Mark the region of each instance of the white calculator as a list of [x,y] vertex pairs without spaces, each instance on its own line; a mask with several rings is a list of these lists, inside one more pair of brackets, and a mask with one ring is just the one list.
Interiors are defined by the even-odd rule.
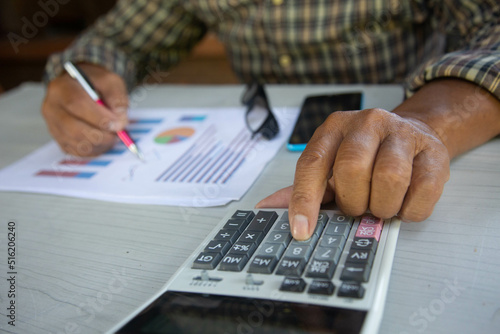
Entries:
[[368,214],[358,217],[347,216],[336,210],[321,211],[313,237],[306,241],[297,241],[292,238],[287,210],[279,209],[251,210],[233,211],[226,216],[199,246],[159,293],[114,328],[111,333],[173,333],[177,334],[198,333],[236,334],[265,333],[282,334],[339,333],[377,333],[382,317],[400,225],[398,218],[383,220]]

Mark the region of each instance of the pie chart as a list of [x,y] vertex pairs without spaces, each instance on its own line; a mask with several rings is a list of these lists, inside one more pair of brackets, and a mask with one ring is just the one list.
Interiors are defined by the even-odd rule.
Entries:
[[159,134],[155,137],[154,141],[159,144],[171,144],[181,142],[191,137],[195,132],[194,128],[186,127],[179,127],[164,131]]

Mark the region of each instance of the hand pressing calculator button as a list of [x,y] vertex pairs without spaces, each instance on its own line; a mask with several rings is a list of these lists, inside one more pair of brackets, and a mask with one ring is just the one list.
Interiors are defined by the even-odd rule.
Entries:
[[238,210],[227,215],[206,238],[170,280],[160,293],[111,331],[119,333],[198,333],[202,327],[204,333],[236,333],[241,330],[241,320],[250,315],[260,315],[260,326],[252,327],[252,333],[338,332],[347,333],[376,333],[381,320],[400,223],[398,219],[379,219],[369,214],[358,217],[347,216],[336,210],[326,210],[319,213],[317,226],[311,238],[305,241],[297,241],[292,238],[287,210],[279,209],[264,210]]

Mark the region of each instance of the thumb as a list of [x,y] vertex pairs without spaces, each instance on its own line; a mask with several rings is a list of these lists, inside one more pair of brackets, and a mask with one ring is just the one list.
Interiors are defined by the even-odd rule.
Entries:
[[277,191],[271,195],[263,199],[256,204],[256,208],[287,208],[293,191],[293,186],[288,186],[290,187],[283,188]]

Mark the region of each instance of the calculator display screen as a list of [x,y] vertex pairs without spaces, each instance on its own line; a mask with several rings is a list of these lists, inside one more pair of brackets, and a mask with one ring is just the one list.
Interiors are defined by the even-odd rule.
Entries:
[[192,293],[167,291],[160,297],[118,331],[118,333],[173,333],[177,334],[206,333],[222,334],[239,333],[307,334],[318,333],[359,333],[366,315],[366,311],[354,310],[273,300],[266,300],[238,297]]

